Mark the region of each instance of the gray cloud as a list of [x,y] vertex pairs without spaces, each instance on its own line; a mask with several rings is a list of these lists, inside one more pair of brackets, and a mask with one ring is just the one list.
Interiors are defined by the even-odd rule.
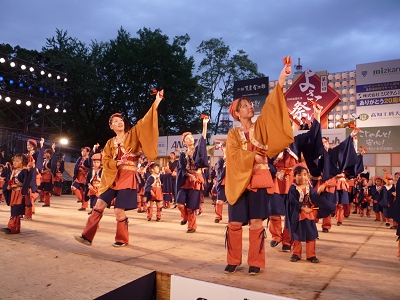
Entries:
[[1,8],[3,13],[1,19],[0,42],[31,49],[39,50],[46,44],[46,39],[54,35],[56,28],[68,31],[69,35],[89,44],[91,40],[106,41],[115,38],[118,30],[121,26],[135,36],[138,29],[145,27],[153,30],[159,28],[172,39],[175,36],[189,34],[191,40],[187,46],[189,55],[193,55],[199,64],[200,58],[196,53],[196,48],[202,41],[212,38],[221,38],[235,52],[240,49],[244,50],[259,67],[259,71],[276,80],[282,66],[282,58],[286,55],[292,55],[296,63],[299,56],[304,68],[334,72],[355,69],[356,64],[398,58],[400,45],[398,15],[400,11],[400,1],[394,0],[372,1],[315,0],[307,1],[292,0],[288,1],[258,1],[254,0],[240,1],[207,0],[199,1],[180,0],[166,1],[137,1],[127,0],[105,1],[57,1],[53,0],[31,1],[16,0],[2,1]]

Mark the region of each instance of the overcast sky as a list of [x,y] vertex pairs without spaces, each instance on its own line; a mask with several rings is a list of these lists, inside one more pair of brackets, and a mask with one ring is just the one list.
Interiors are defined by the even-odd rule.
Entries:
[[400,0],[287,0],[274,1],[268,0],[250,0],[234,1],[212,0],[167,0],[163,1],[135,0],[90,1],[63,0],[0,0],[0,7],[2,14],[0,21],[0,42],[29,49],[39,50],[46,44],[46,39],[55,35],[56,28],[68,31],[69,35],[89,44],[91,40],[106,41],[116,38],[118,30],[121,26],[135,37],[138,30],[144,27],[154,30],[159,28],[171,41],[173,37],[188,34],[191,39],[187,46],[188,54],[195,56],[196,66],[201,62],[196,49],[202,41],[214,38],[221,38],[232,50],[232,54],[242,48],[253,62],[257,63],[259,71],[276,80],[283,65],[282,58],[286,55],[291,55],[296,63],[299,57],[304,69],[309,68],[315,71],[326,70],[330,72],[354,70],[357,64],[400,58]]

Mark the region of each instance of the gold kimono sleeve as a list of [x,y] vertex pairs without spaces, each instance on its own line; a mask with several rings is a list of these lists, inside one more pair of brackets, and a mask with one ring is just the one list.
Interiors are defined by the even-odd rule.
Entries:
[[294,142],[294,137],[286,102],[282,89],[278,83],[274,90],[268,96],[259,116],[255,122],[254,133],[254,137],[261,145],[268,145],[268,156],[271,158],[275,156],[284,149]]
[[228,132],[226,151],[226,167],[225,188],[225,192],[227,200],[233,206],[246,189],[250,181],[255,157],[256,153],[242,149],[242,142],[238,128],[234,128]]

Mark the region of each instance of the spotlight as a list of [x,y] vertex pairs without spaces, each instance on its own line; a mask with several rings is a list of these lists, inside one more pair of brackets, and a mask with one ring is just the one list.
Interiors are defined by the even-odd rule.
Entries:
[[69,80],[66,78],[64,78],[64,82],[67,82]]
[[11,100],[11,98],[7,96],[5,99],[6,102],[10,102]]
[[66,109],[63,109],[63,113],[66,113]]
[[34,68],[32,67],[31,66],[29,70],[31,71],[29,72],[34,72]]
[[40,102],[38,105],[38,108],[42,108],[42,104]]
[[1,75],[0,78],[0,82],[4,80],[4,79]]
[[46,74],[44,73],[46,72],[42,70],[40,73],[42,75]]
[[49,94],[50,94],[50,90],[46,90],[46,93]]
[[46,105],[46,109],[50,109],[50,105]]
[[21,69],[24,70],[26,69],[26,66],[25,65],[21,65]]
[[60,80],[61,78],[59,74],[56,78],[58,79],[56,80]]
[[2,96],[0,94],[0,100],[2,100]]
[[21,100],[19,99],[17,99],[16,102],[17,105],[20,105],[21,104]]
[[65,145],[69,144],[68,143],[68,139],[66,138],[61,138],[60,140],[60,144]]
[[43,86],[42,88],[41,86],[39,89],[40,92],[43,92],[44,90]]
[[0,59],[0,63],[5,63],[5,59],[3,57],[1,58]]
[[31,104],[31,101],[27,100],[29,101],[26,101],[26,105],[29,106],[31,106],[32,102]]
[[54,111],[55,112],[57,113],[59,110],[58,108],[55,108]]
[[11,62],[10,65],[11,67],[15,67],[16,66],[15,62]]
[[29,86],[28,89],[31,90],[34,88],[31,86]]
[[22,83],[23,82],[19,83],[19,87],[23,87],[25,85]]
[[48,73],[48,77],[51,78],[52,76],[52,74],[50,73]]
[[10,80],[9,83],[10,85],[14,84],[14,80]]

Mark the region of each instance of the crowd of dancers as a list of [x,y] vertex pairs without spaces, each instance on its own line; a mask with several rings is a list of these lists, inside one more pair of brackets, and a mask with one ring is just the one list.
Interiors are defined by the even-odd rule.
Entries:
[[[228,223],[225,236],[227,263],[224,273],[233,274],[242,263],[243,225],[249,225],[249,248],[247,252],[248,274],[257,275],[265,266],[265,241],[267,228],[271,236],[270,247],[282,246],[282,251],[291,252],[290,261],[296,262],[302,259],[302,241],[306,244],[306,260],[315,263],[319,262],[316,253],[316,241],[318,237],[317,223],[322,220],[322,232],[327,233],[331,230],[333,217],[337,226],[341,226],[351,213],[371,218],[371,207],[375,215],[375,221],[383,222],[400,236],[398,226],[400,211],[397,200],[400,172],[391,175],[387,171],[383,178],[378,176],[370,178],[368,169],[363,163],[364,147],[358,147],[357,138],[358,128],[354,127],[353,133],[338,145],[330,146],[328,138],[322,137],[320,119],[321,107],[313,102],[314,120],[301,134],[294,136],[282,89],[283,83],[291,72],[291,66],[285,66],[281,73],[276,87],[267,98],[259,117],[253,123],[254,109],[251,100],[245,97],[234,100],[229,109],[231,116],[241,124],[230,130],[227,139],[222,144],[223,155],[214,166],[210,166],[210,158],[207,154],[206,140],[208,117],[202,114],[202,135],[196,143],[191,132],[184,132],[181,137],[186,149],[177,156],[172,151],[168,164],[161,166],[156,163],[158,135],[158,105],[165,95],[163,90],[157,92],[156,99],[147,114],[132,127],[123,115],[116,113],[109,118],[109,127],[115,134],[101,149],[99,144],[81,149],[81,157],[76,161],[71,189],[80,204],[79,211],[88,211],[88,220],[80,235],[73,235],[78,242],[90,246],[94,239],[105,209],[113,207],[117,226],[113,246],[122,247],[129,244],[128,218],[125,211],[136,209],[139,214],[144,212],[146,221],[162,221],[162,209],[176,208],[180,211],[181,219],[180,224],[187,226],[186,233],[197,232],[197,217],[202,215],[204,199],[210,195],[215,208],[214,223],[221,223],[224,205],[228,207]],[[11,208],[10,220],[3,231],[9,234],[19,234],[21,229],[21,220],[31,220],[35,210],[35,201],[43,202],[43,207],[51,207],[51,196],[61,196],[64,167],[64,158],[55,152],[55,145],[44,149],[44,140],[37,141],[30,139],[27,143],[27,153],[14,155],[12,162],[0,165],[2,192],[0,201],[5,201]],[[268,220],[266,229],[264,220]],[[398,255],[400,259],[400,241]]]

